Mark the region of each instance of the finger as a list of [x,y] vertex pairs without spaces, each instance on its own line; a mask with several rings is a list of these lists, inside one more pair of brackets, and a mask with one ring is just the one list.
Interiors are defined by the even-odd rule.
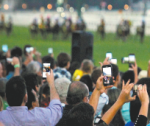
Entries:
[[53,75],[53,70],[51,68],[50,71],[51,75]]
[[130,101],[134,101],[136,99],[136,95],[132,96],[134,97],[130,97]]
[[132,69],[134,69],[134,65],[132,63],[131,67],[132,65]]
[[101,63],[100,61],[99,63],[102,68],[103,64],[102,61]]
[[105,89],[112,88],[114,86],[112,85],[108,86],[106,86]]
[[145,91],[147,91],[147,86],[148,85],[144,84],[143,89]]
[[127,90],[131,91],[132,87],[133,89],[134,84],[132,83],[128,86]]
[[128,86],[130,82],[130,79],[129,79],[126,84],[126,86]]

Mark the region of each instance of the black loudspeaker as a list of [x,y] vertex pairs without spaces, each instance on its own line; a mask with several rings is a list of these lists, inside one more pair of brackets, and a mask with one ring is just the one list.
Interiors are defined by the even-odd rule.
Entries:
[[80,63],[85,59],[88,59],[93,60],[93,34],[92,34],[88,32],[80,31],[75,31],[77,32],[73,32],[72,37],[72,62],[76,61]]

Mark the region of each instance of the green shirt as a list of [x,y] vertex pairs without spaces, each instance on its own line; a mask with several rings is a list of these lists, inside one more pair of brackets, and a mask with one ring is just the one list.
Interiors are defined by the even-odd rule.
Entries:
[[3,102],[3,110],[7,110],[6,109],[9,105],[8,104],[4,99]]

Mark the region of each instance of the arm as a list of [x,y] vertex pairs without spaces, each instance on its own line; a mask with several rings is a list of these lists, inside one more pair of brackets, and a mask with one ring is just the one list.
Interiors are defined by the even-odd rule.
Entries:
[[51,75],[47,74],[47,81],[49,85],[50,89],[50,100],[53,101],[51,100],[56,99],[60,100],[59,96],[56,90],[54,83],[54,78],[53,71],[51,68],[50,74]]
[[135,85],[138,81],[138,71],[136,70],[138,70],[136,61],[135,60],[135,65],[132,65],[132,68],[134,72],[134,83]]
[[149,97],[147,92],[147,88],[145,84],[142,89],[142,85],[139,85],[138,88],[138,96],[141,102],[141,106],[140,110],[139,115],[136,121],[135,126],[142,126],[140,125],[145,126],[146,126],[147,122],[147,118],[149,105]]
[[90,98],[89,104],[93,107],[95,112],[96,112],[97,107],[100,95],[105,92],[105,90],[108,88],[110,88],[114,85],[109,86],[105,86],[107,87],[103,86],[103,76],[102,76],[100,77],[99,77],[97,81],[96,86]]
[[118,99],[112,107],[103,115],[102,120],[107,124],[109,124],[112,120],[117,112],[122,106],[123,104],[130,101],[135,100],[136,96],[132,97],[130,96],[130,92],[132,88],[134,85],[135,84],[129,84],[129,80],[125,86],[123,81],[123,86],[122,90]]
[[19,76],[20,74],[20,63],[18,58],[17,57],[13,57],[13,59],[12,63],[14,66],[14,76]]
[[28,53],[26,59],[23,64],[26,66],[32,61],[33,61],[32,53]]

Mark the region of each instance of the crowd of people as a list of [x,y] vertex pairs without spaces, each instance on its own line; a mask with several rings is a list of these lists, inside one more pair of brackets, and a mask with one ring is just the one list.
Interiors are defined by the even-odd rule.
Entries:
[[[0,51],[0,126],[94,126],[149,126],[150,116],[149,102],[150,88],[150,61],[148,64],[148,70],[141,70],[136,63],[125,72],[120,72],[118,66],[109,62],[109,56],[102,62],[100,62],[100,67],[96,67],[90,59],[84,59],[81,63],[75,62],[71,62],[71,58],[68,54],[63,52],[58,55],[56,60],[54,59],[53,54],[44,56],[42,57],[39,51],[38,51],[30,45],[25,45],[23,49],[17,46],[11,49],[6,52]],[[102,70],[102,65],[111,65],[112,69],[113,85],[104,86],[103,83],[104,76]],[[50,74],[46,73],[46,79],[42,78],[43,63],[50,63]],[[32,48],[34,49],[28,53],[26,48]]]

